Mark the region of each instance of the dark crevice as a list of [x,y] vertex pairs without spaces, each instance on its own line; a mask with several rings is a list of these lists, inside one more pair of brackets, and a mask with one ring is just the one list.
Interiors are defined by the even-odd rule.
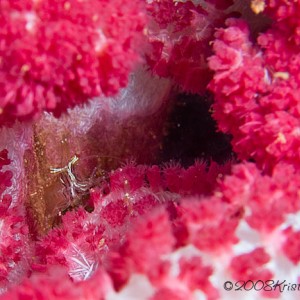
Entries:
[[161,161],[166,162],[172,160],[179,161],[182,165],[186,167],[193,164],[196,159],[204,160],[208,162],[212,160],[219,163],[223,163],[233,158],[233,154],[230,142],[230,136],[217,131],[216,123],[212,117],[210,109],[212,102],[212,96],[208,94],[204,96],[195,95],[179,94],[176,98],[167,124],[167,128],[166,136],[163,142],[161,153]]

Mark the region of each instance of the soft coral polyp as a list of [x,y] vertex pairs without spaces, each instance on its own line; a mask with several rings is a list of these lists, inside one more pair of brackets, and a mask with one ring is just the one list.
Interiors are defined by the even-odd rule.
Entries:
[[0,93],[1,123],[10,123],[16,119],[27,120],[34,118],[43,110],[50,111],[59,115],[68,108],[85,102],[89,99],[103,94],[107,95],[114,94],[127,84],[128,76],[136,62],[140,59],[140,48],[143,37],[142,33],[145,22],[142,1],[136,1],[125,2],[119,0],[107,1],[98,0],[88,1],[26,1],[21,3],[4,0],[0,4],[0,37],[1,41],[0,50]]

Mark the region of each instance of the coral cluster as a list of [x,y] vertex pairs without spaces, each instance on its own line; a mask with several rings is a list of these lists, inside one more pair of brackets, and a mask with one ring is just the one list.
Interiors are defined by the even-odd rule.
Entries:
[[151,17],[147,32],[151,47],[147,57],[147,61],[154,72],[160,76],[172,78],[176,84],[185,90],[194,93],[204,92],[212,72],[208,69],[206,59],[211,52],[211,48],[209,44],[213,37],[214,27],[222,23],[222,19],[228,14],[225,8],[230,5],[230,1],[227,3],[214,3],[214,1],[203,1],[202,5],[196,2],[190,1],[175,1],[164,0],[160,1],[149,1],[147,8],[148,13]]
[[28,257],[31,255],[29,237],[29,233],[24,206],[21,199],[14,200],[12,196],[5,191],[12,186],[12,180],[13,174],[11,170],[4,171],[5,166],[9,166],[11,162],[8,156],[8,151],[3,149],[0,153],[0,195],[1,199],[0,206],[0,269],[1,267],[0,276],[0,291],[2,292],[6,290],[10,282],[14,282],[19,283],[20,278],[27,275],[28,267]]
[[[58,1],[0,1],[0,91],[0,123],[0,233],[0,299],[99,299],[116,300],[269,299],[297,299],[300,295],[300,240],[299,71],[299,47],[300,9],[298,1],[272,0],[233,1],[217,0],[182,1],[162,0],[125,2],[120,0]],[[223,144],[225,151],[216,151],[212,148]],[[204,147],[190,147],[200,141]],[[206,128],[198,131],[198,123]],[[203,124],[197,121],[198,112]],[[207,114],[200,114],[204,106]]]
[[114,94],[127,84],[128,76],[139,59],[142,45],[145,16],[142,3],[138,0],[131,1],[125,3],[119,0],[107,1],[98,0],[88,1],[34,1],[30,0],[22,1],[9,1],[5,0],[0,2],[0,37],[1,41],[0,50],[0,63],[1,123],[9,123],[15,120],[29,120],[44,110],[53,112],[58,116],[69,107],[86,102],[91,98],[103,94],[107,95]]
[[217,120],[220,130],[230,133],[233,137],[232,146],[241,159],[254,158],[260,167],[270,169],[280,161],[284,161],[299,166],[299,111],[298,107],[299,89],[298,73],[299,69],[299,55],[298,51],[299,43],[298,35],[299,27],[299,5],[297,1],[271,1],[267,13],[274,21],[268,30],[260,34],[256,41],[251,40],[247,23],[241,20],[232,19],[227,21],[227,28],[218,29],[213,47],[216,54],[209,59],[209,65],[215,72],[214,78],[209,85],[215,96],[214,115]]

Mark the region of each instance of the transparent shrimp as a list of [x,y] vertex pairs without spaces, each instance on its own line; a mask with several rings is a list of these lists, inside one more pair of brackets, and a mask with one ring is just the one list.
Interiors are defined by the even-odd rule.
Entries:
[[74,174],[73,169],[73,167],[79,159],[76,155],[72,157],[72,158],[68,163],[67,165],[61,168],[50,168],[50,173],[55,174],[60,173],[62,174],[60,178],[61,183],[66,187],[68,187],[70,191],[70,195],[73,200],[77,198],[78,194],[87,192],[90,188],[90,186],[88,183],[79,181]]

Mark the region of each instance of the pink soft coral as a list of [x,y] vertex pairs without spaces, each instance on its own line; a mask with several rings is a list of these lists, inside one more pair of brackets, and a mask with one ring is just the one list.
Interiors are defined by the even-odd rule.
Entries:
[[33,275],[30,280],[25,280],[19,288],[9,292],[2,297],[3,300],[15,300],[19,299],[38,300],[75,300],[73,299],[90,300],[95,299],[104,300],[106,292],[109,290],[110,286],[109,278],[101,271],[97,272],[93,279],[83,282],[74,284],[70,279],[64,269],[60,267],[54,267],[44,274]]
[[[299,2],[275,1],[258,2],[266,15],[275,21],[257,38],[244,19],[229,19],[225,27],[217,31],[214,46],[215,55],[210,58],[209,65],[215,73],[209,87],[215,94],[214,114],[220,129],[232,135],[234,148],[240,159],[250,159],[254,161],[222,166],[197,162],[185,169],[175,163],[168,163],[164,167],[128,164],[105,173],[100,167],[89,179],[89,186],[82,180],[80,166],[69,168],[67,174],[58,171],[62,160],[68,159],[77,144],[83,162],[88,153],[96,160],[100,159],[100,146],[109,154],[122,150],[122,139],[137,143],[135,136],[146,139],[146,126],[141,124],[130,138],[126,135],[115,138],[118,127],[128,124],[133,129],[136,119],[145,123],[146,115],[156,123],[155,111],[169,92],[169,82],[165,87],[155,88],[161,81],[136,73],[139,85],[122,90],[118,97],[120,108],[116,109],[115,102],[111,99],[102,106],[115,115],[106,118],[105,110],[91,108],[71,113],[69,117],[55,121],[51,116],[36,125],[34,132],[25,126],[2,130],[1,141],[7,145],[12,161],[8,160],[7,151],[0,152],[0,226],[2,230],[0,237],[0,292],[4,293],[0,299],[128,299],[155,300],[232,299],[234,294],[224,289],[224,282],[246,280],[248,289],[252,279],[264,285],[263,289],[244,292],[232,290],[240,298],[281,297],[285,282],[295,284],[299,281],[300,242],[299,219],[300,212],[299,195],[300,184],[299,165],[298,60]],[[208,8],[226,9],[231,4],[220,1],[161,1],[148,2],[148,11],[153,19],[147,34],[154,48],[149,58],[155,71],[172,78],[186,90],[200,91],[202,79],[191,76],[198,67],[207,66],[197,58],[207,55],[208,44],[193,56],[199,32],[198,24],[217,24],[216,9],[211,15],[202,6],[206,3]],[[125,58],[136,57],[136,52],[123,56],[125,48],[133,49],[129,40],[124,41],[121,28],[133,38],[138,40],[143,21],[142,15],[133,13],[138,23],[126,24],[111,34],[113,46],[101,48],[105,62],[102,66],[108,73],[96,78],[89,75],[90,49],[74,64],[87,63],[76,84],[70,86],[69,73],[73,61],[54,80],[61,82],[68,96],[93,96],[100,84],[104,93],[113,93],[120,87],[129,69]],[[51,23],[56,29],[65,26],[66,31],[57,37],[68,37],[67,32],[84,44],[84,35],[75,36],[68,22],[75,23],[74,16],[81,16],[75,24],[93,30],[93,24],[103,20],[91,20],[88,2],[31,2],[3,1],[2,5],[9,28],[16,34],[25,31],[33,32],[43,24],[33,18],[39,15],[50,21],[56,11],[62,19]],[[64,205],[47,211],[53,218],[52,229],[36,233],[25,211],[23,188],[27,185],[36,184],[34,192],[46,187],[51,192],[46,199],[49,205],[56,206],[54,199],[63,188],[65,193],[60,194]],[[42,170],[48,175],[56,172],[55,188],[49,188],[47,176],[42,180],[30,181],[31,164],[36,160],[43,163],[48,159],[58,156]],[[62,43],[64,51],[52,39],[58,32],[45,27],[45,46],[53,41],[55,55],[68,62],[69,44]],[[110,18],[111,8],[128,10],[127,5],[116,8],[120,1],[94,2],[105,6],[104,23]],[[56,88],[54,105],[46,108],[58,113],[82,100],[55,106],[62,98]],[[44,107],[31,106],[24,100],[37,99],[22,97],[21,105],[6,106],[16,109],[28,108],[28,117]],[[152,147],[137,145],[135,153],[141,151],[143,157],[150,160]],[[12,46],[11,50],[18,51],[20,62],[28,54],[25,49]],[[24,65],[24,79],[36,69]],[[90,136],[83,128],[95,125],[96,131]],[[149,132],[150,137],[160,146],[161,141],[154,132]],[[3,117],[22,118],[8,113],[4,107]],[[67,138],[73,141],[67,146],[65,135],[70,131],[74,133]],[[100,45],[91,39],[93,52]],[[63,135],[48,134],[63,128]],[[113,43],[117,41],[124,42],[121,50]],[[122,70],[119,74],[115,68],[120,60]],[[74,15],[68,14],[73,9],[83,8]],[[91,118],[81,127],[75,123]],[[180,75],[177,66],[187,66]],[[127,25],[139,33],[131,35]],[[125,142],[124,149],[126,156],[130,148]],[[15,57],[9,51],[3,50],[5,55]],[[41,193],[36,201],[46,200]],[[12,23],[13,18],[21,19],[20,23]],[[39,139],[41,130],[47,139]],[[182,12],[183,19],[177,19],[178,12]],[[171,40],[160,34],[168,32]],[[108,146],[109,135],[113,136],[113,141]],[[297,291],[293,291],[293,298],[299,297]],[[32,61],[40,54],[33,52]],[[135,2],[131,8],[137,13]],[[88,144],[91,136],[96,141]],[[20,88],[27,88],[22,81]],[[105,29],[114,31],[114,26]]]
[[[159,251],[166,252],[170,251],[175,241],[172,234],[173,230],[179,237],[177,225],[171,228],[166,211],[161,207],[166,205],[170,214],[175,213],[174,219],[176,215],[174,204],[181,196],[186,194],[185,190],[178,190],[180,183],[173,177],[170,183],[170,172],[173,167],[167,167],[162,171],[158,169],[155,175],[153,171],[157,167],[150,167],[129,165],[111,172],[109,179],[109,190],[105,183],[101,189],[97,188],[91,191],[91,195],[88,205],[92,206],[94,210],[91,214],[81,208],[68,213],[62,217],[62,225],[52,230],[39,244],[37,250],[38,255],[33,263],[35,268],[41,269],[43,265],[61,264],[68,267],[71,277],[75,280],[81,280],[89,278],[101,264],[107,265],[108,270],[114,280],[116,286],[123,285],[128,279],[129,274],[125,276],[128,271],[150,272],[151,268],[156,260],[156,255]],[[176,168],[184,183],[193,173],[195,177],[193,182],[198,183],[199,189],[188,191],[193,195],[199,195],[204,192],[211,193],[218,177],[226,168],[219,168],[217,173],[214,164],[207,172],[204,164],[198,164],[185,170]],[[140,256],[145,243],[151,242],[152,246],[148,250],[147,255]],[[121,271],[116,265],[121,257],[123,259]],[[160,180],[162,184],[153,186],[154,177]],[[201,181],[210,173],[210,181]],[[204,190],[200,187],[207,184],[211,189]],[[127,241],[122,242],[125,234]],[[156,212],[152,210],[159,208]],[[155,247],[159,248],[153,251]]]
[[127,84],[127,78],[135,63],[139,58],[139,50],[145,18],[141,2],[136,0],[125,3],[119,0],[107,1],[98,0],[90,1],[24,1],[20,2],[3,0],[0,5],[0,37],[1,41],[0,50],[0,93],[1,123],[11,122],[16,119],[30,119],[43,110],[51,111],[58,115],[69,107],[85,102],[90,98],[97,96],[103,93],[107,95],[115,93]]
[[25,211],[21,199],[14,200],[11,195],[7,194],[6,190],[11,187],[13,174],[10,170],[3,171],[2,169],[10,165],[11,161],[8,157],[8,151],[5,149],[0,152],[0,233],[0,292],[5,290],[10,286],[19,282],[27,273],[29,269],[27,257],[30,255],[31,251],[30,243],[28,237],[28,229]]
[[[243,21],[231,19],[227,21],[227,28],[218,30],[214,44],[215,55],[210,58],[209,63],[211,69],[216,72],[210,84],[210,89],[215,93],[214,115],[218,122],[219,127],[222,131],[232,134],[233,138],[232,143],[235,151],[241,159],[254,158],[260,166],[270,169],[281,160],[297,165],[300,163],[299,148],[300,144],[299,133],[299,81],[298,77],[299,69],[298,49],[299,43],[297,36],[299,25],[299,10],[296,3],[290,6],[284,2],[269,14],[277,21],[267,31],[259,36],[256,42],[250,41],[247,24]],[[270,6],[274,5],[273,1]]]
[[[299,176],[293,167],[285,164],[279,164],[270,175],[265,175],[253,164],[247,163],[234,166],[231,174],[218,181],[214,193],[207,196],[196,194],[188,197],[162,189],[156,192],[142,178],[147,172],[143,166],[128,166],[111,173],[111,191],[93,190],[91,201],[94,206],[94,211],[90,213],[82,209],[69,212],[63,217],[61,226],[54,229],[39,242],[32,268],[36,273],[29,282],[33,282],[39,278],[48,278],[39,272],[50,270],[57,265],[64,266],[74,282],[86,281],[87,287],[90,281],[96,280],[98,272],[104,272],[113,281],[106,293],[106,298],[124,299],[134,295],[137,283],[145,285],[139,295],[140,299],[161,299],[166,295],[177,295],[173,299],[194,299],[195,295],[200,293],[207,299],[231,299],[229,294],[223,287],[225,279],[233,281],[244,280],[276,280],[284,275],[287,281],[296,282],[300,274],[296,266],[299,260],[299,232],[296,220],[300,210],[300,206],[298,202]],[[263,294],[268,297],[279,295],[278,288],[271,291],[254,292],[253,299],[259,299]],[[285,267],[277,268],[279,262],[284,262]],[[13,293],[23,290],[21,285]],[[48,285],[52,290],[51,276]],[[63,287],[64,281],[56,284]],[[289,276],[284,272],[290,269]],[[102,292],[102,285],[97,290]],[[201,177],[197,180],[201,185]],[[180,230],[186,234],[178,234]]]
[[[214,27],[221,23],[222,19],[227,12],[221,9],[220,5],[214,1],[183,1],[164,0],[160,1],[148,1],[147,9],[149,16],[150,23],[148,27],[147,35],[151,45],[151,49],[148,54],[147,59],[150,66],[154,72],[160,76],[169,77],[186,92],[203,93],[210,78],[210,72],[207,66],[206,58],[211,52],[209,43],[213,37]],[[230,6],[231,2],[226,3],[221,7]]]

